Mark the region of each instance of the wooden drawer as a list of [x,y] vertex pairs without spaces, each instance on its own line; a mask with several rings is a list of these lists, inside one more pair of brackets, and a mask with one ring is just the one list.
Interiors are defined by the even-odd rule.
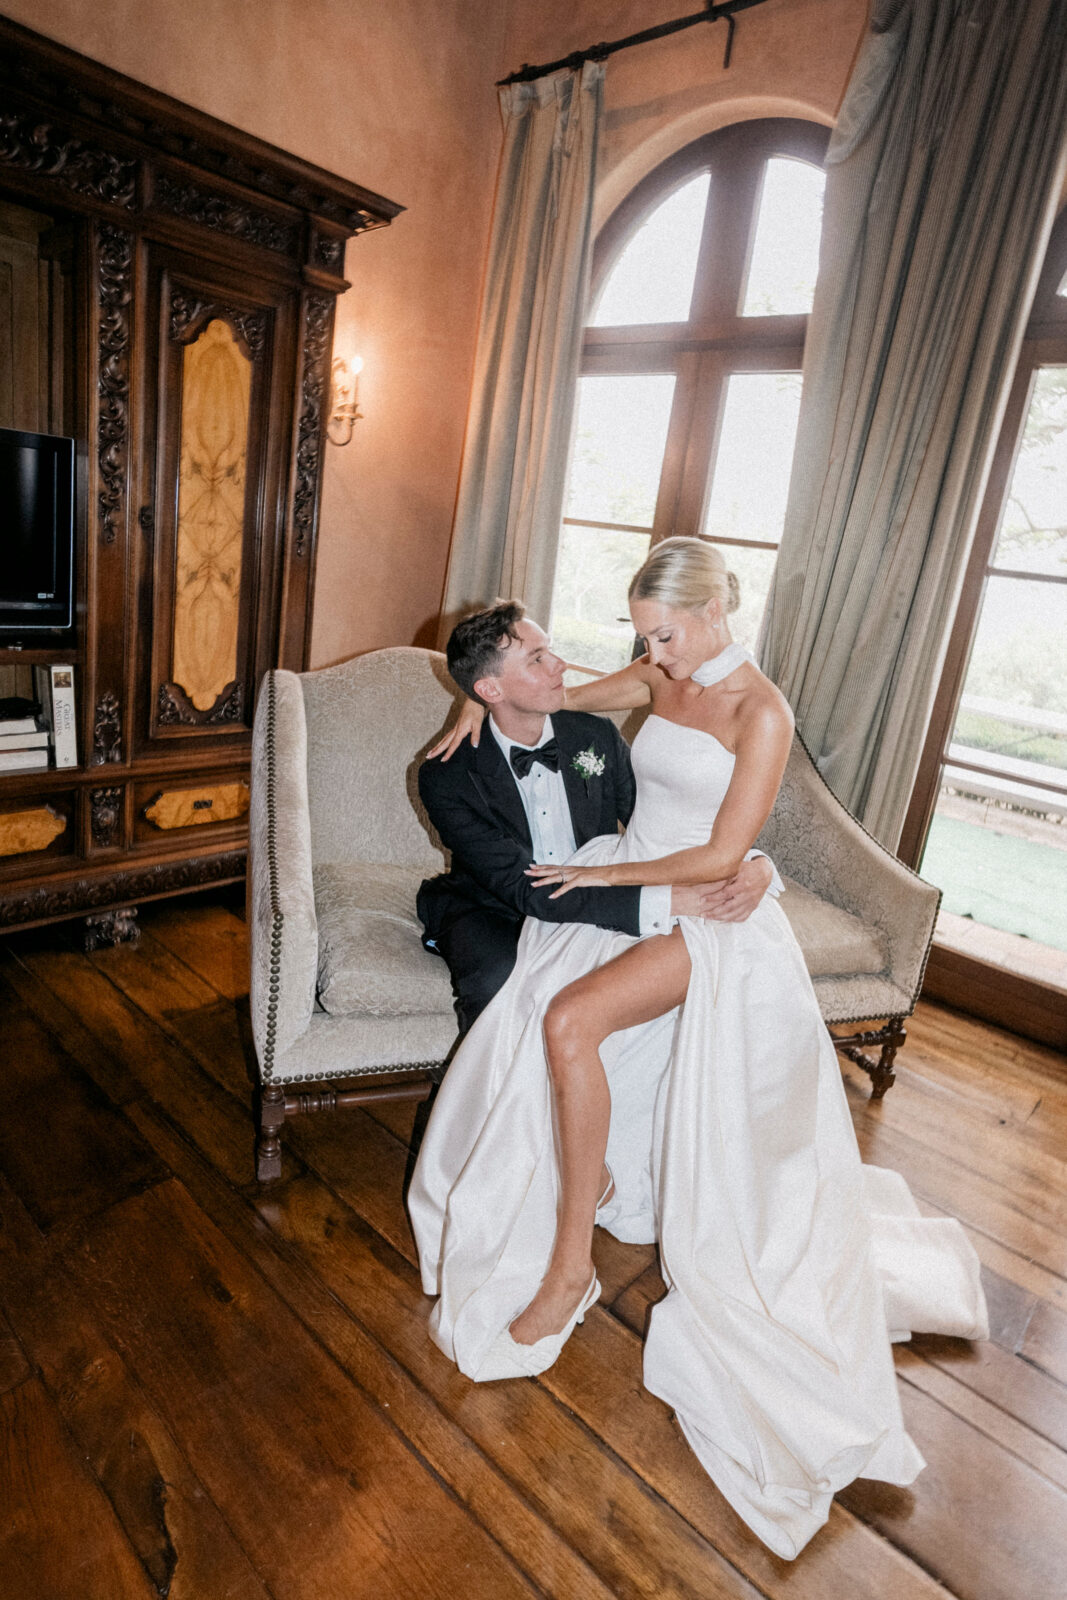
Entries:
[[194,829],[243,833],[250,795],[249,779],[231,772],[200,778],[196,781],[174,782],[168,779],[158,779],[138,784],[135,796],[134,840],[139,844],[150,840],[157,845]]
[[0,800],[0,871],[20,870],[30,860],[43,862],[46,858],[68,856],[76,847],[76,795],[74,791],[59,791],[40,796],[24,795]]

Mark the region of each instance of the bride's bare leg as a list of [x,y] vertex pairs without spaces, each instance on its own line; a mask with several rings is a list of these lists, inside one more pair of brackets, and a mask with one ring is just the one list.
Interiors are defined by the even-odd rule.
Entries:
[[547,1010],[544,1027],[547,1054],[555,1098],[560,1154],[561,1199],[556,1239],[548,1271],[534,1299],[510,1326],[515,1341],[530,1344],[564,1327],[590,1284],[593,1273],[591,1250],[596,1205],[604,1189],[604,1162],[610,1113],[610,1095],[598,1048],[611,1033],[661,1016],[684,1000],[690,976],[690,958],[681,931],[644,941],[560,991]]

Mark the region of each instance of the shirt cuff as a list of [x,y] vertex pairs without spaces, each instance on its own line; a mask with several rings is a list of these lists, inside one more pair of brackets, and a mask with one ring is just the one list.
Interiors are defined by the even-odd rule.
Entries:
[[746,855],[745,860],[750,860],[760,857],[764,857],[770,862],[772,869],[772,879],[765,893],[777,898],[784,890],[785,886],[772,859],[763,851],[753,848]]
[[672,891],[669,885],[643,886],[640,891],[639,904],[639,936],[643,938],[651,935],[669,933],[674,925],[676,919],[672,917],[670,909]]

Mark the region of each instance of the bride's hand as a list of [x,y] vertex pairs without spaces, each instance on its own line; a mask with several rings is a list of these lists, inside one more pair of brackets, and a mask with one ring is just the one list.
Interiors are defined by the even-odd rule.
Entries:
[[427,752],[427,760],[440,755],[446,763],[459,747],[466,737],[470,737],[472,747],[477,748],[480,740],[480,734],[486,710],[480,703],[468,698],[464,702],[457,722],[449,729],[438,743]]
[[551,864],[536,864],[526,869],[526,873],[533,881],[534,887],[545,887],[552,883],[561,885],[548,898],[556,899],[576,888],[603,887],[612,885],[612,869],[611,865],[586,867]]

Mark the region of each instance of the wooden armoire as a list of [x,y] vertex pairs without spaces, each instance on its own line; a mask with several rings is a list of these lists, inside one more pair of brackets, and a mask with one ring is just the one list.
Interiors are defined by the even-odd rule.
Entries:
[[85,914],[91,941],[134,936],[136,903],[244,876],[250,732],[257,685],[268,667],[306,668],[336,297],[342,289],[346,239],[389,222],[400,207],[0,18],[0,426],[72,436],[76,441],[76,625],[47,638],[0,638],[0,668],[63,661],[74,665],[79,765],[63,770],[0,774],[0,931]]

